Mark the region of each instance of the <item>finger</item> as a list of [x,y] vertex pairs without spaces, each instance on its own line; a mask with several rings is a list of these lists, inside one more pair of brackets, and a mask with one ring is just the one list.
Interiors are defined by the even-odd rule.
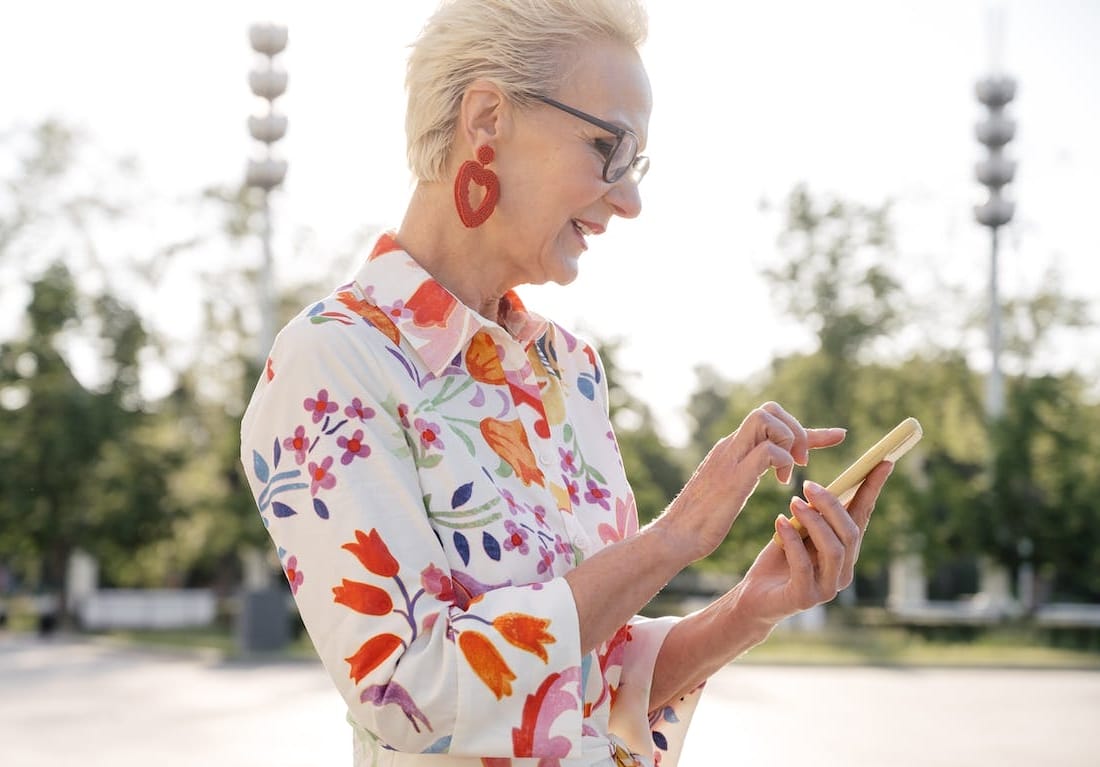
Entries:
[[768,402],[760,407],[783,423],[792,435],[792,445],[788,448],[798,465],[805,465],[808,461],[808,442],[806,430],[796,418],[789,413],[776,402]]
[[813,449],[831,447],[841,443],[846,438],[847,430],[839,427],[832,427],[828,428],[811,428],[806,430],[808,448]]
[[[737,433],[738,448],[746,457],[761,445],[772,444],[782,449],[787,455],[791,455],[795,437],[789,426],[762,406],[751,412]],[[778,480],[785,484],[789,483],[793,471],[794,459],[792,455],[789,465],[776,465],[776,472]]]
[[[758,443],[745,457],[738,465],[738,469],[745,465],[752,473],[753,481],[757,481],[769,468],[773,468],[781,481],[788,482],[793,471],[794,459],[786,449],[770,441],[764,441]],[[782,479],[783,475],[787,477],[786,481]]]
[[775,521],[775,531],[782,543],[780,544],[789,569],[789,586],[794,597],[795,606],[804,609],[816,603],[817,588],[814,579],[814,566],[809,553],[801,537],[784,515],[778,515]]
[[854,520],[848,509],[844,507],[836,496],[817,483],[808,480],[803,483],[804,493],[807,501],[829,524],[840,541],[848,549],[857,545],[861,534],[861,529]]
[[883,461],[869,473],[849,505],[849,510],[853,520],[862,532],[866,530],[870,517],[883,486],[893,470],[894,464],[888,461]]
[[838,564],[836,585],[838,589],[844,588],[851,582],[854,572],[855,563],[858,557],[863,531],[853,519],[848,509],[844,507],[836,496],[818,484],[807,480],[804,484],[804,492],[807,499],[812,506],[829,525],[842,547],[842,555]]
[[845,548],[829,524],[819,512],[809,506],[806,501],[798,497],[793,497],[790,503],[790,510],[807,531],[817,553],[817,582],[822,593],[831,598],[837,592],[845,556]]

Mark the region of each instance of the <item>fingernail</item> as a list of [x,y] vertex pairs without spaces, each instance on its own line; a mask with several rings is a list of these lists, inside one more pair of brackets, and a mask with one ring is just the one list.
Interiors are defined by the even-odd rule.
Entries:
[[791,499],[790,506],[792,511],[796,510],[803,513],[808,512],[811,508],[809,504],[802,498],[796,496]]
[[810,495],[816,495],[821,493],[825,490],[821,485],[811,480],[805,480],[803,484],[804,493],[805,492]]

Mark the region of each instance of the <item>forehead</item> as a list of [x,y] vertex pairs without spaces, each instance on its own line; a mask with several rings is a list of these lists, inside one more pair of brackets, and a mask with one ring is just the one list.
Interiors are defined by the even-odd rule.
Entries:
[[553,96],[566,104],[632,130],[644,141],[652,108],[652,98],[649,80],[640,58],[634,49],[620,43],[602,41],[581,44],[566,55],[572,62],[565,73],[560,87]]

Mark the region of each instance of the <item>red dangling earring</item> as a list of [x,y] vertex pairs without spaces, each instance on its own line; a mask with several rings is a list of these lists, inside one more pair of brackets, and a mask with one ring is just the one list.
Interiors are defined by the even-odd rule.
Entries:
[[[455,202],[458,214],[464,225],[469,228],[475,228],[484,223],[492,214],[499,199],[500,188],[498,176],[491,170],[484,167],[493,161],[495,154],[491,146],[485,145],[477,150],[477,162],[469,159],[461,165],[455,181],[454,190]],[[485,195],[477,209],[473,209],[470,204],[470,188],[471,182],[485,188]]]

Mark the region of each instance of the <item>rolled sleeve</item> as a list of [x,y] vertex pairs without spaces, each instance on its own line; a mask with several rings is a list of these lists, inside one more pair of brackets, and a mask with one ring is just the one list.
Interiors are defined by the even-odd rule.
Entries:
[[609,722],[610,731],[634,753],[641,755],[653,754],[655,761],[663,767],[675,767],[701,692],[700,688],[651,712],[649,706],[654,672],[658,655],[665,639],[680,618],[670,617],[652,619],[638,616],[628,624],[631,639],[625,646],[618,689],[611,710]]

